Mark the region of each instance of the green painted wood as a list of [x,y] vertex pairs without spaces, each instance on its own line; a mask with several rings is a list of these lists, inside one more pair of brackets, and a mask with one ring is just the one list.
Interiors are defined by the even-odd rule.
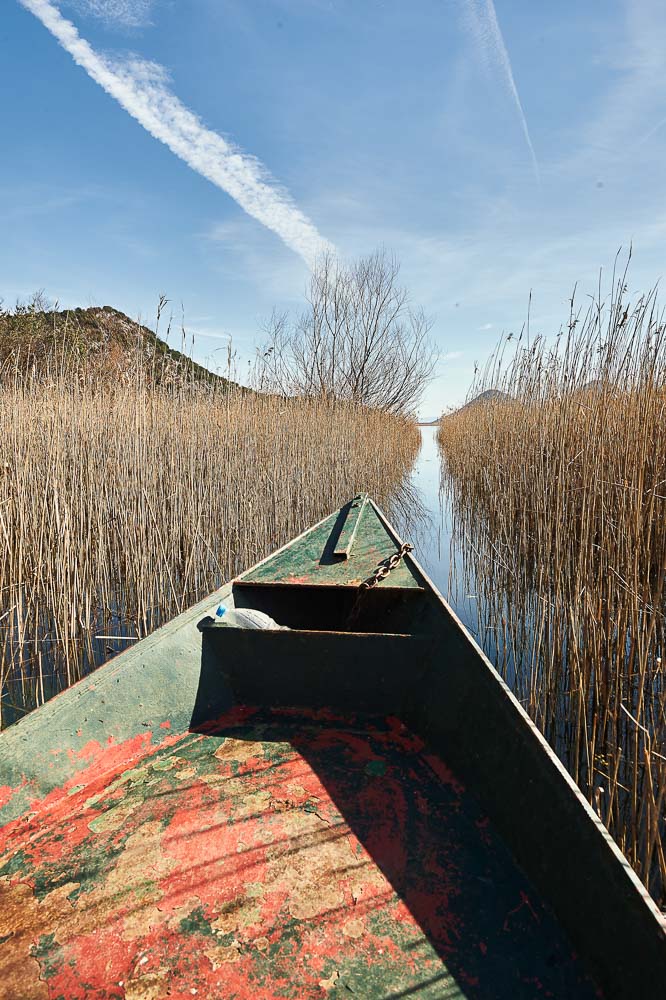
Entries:
[[[663,919],[603,826],[500,677],[417,564],[410,556],[388,577],[388,586],[405,585],[410,600],[434,604],[436,613],[429,629],[430,652],[421,649],[405,667],[409,703],[402,717],[426,742],[432,762],[451,767],[468,785],[515,858],[539,888],[568,933],[579,955],[595,969],[607,1000],[655,996],[655,984],[666,981],[666,936]],[[0,735],[0,823],[29,823],[32,809],[40,808],[44,826],[38,835],[48,834],[51,803],[84,793],[88,783],[105,788],[115,773],[124,773],[139,756],[169,747],[177,735],[202,728],[234,702],[225,676],[225,649],[206,659],[196,624],[222,600],[232,600],[229,586],[212,595]],[[352,558],[342,561],[331,558],[350,505],[342,508],[240,578],[268,583],[302,582],[293,576],[342,588],[354,586],[353,571],[365,579],[380,561],[396,551],[401,542],[371,501],[365,508]],[[477,1000],[482,996],[473,983],[470,996]],[[359,673],[364,668],[363,657],[358,657]],[[483,996],[514,995],[488,992]]]
[[288,630],[252,630],[229,627],[212,622],[199,624],[202,631],[202,676],[208,689],[212,684],[207,678],[222,680],[232,693],[234,702],[270,708],[289,707],[308,710],[328,709],[334,712],[403,716],[411,696],[431,660],[432,639],[404,634],[381,634]]
[[334,556],[346,559],[350,557],[352,548],[357,532],[362,514],[368,500],[368,493],[361,493],[351,503],[344,525],[341,531],[336,545],[334,551]]
[[158,747],[146,746],[130,761],[119,761],[102,776],[91,773],[35,808],[26,821],[0,831],[0,996],[13,1000],[181,998],[283,1000],[399,1000],[546,1000],[596,1000],[583,958],[573,959],[565,933],[491,829],[473,794],[433,762],[423,742],[393,720],[342,720],[244,709],[229,713],[205,732],[174,735]]
[[[352,550],[348,559],[337,558],[335,552],[347,521],[352,501],[256,568],[243,576],[244,583],[303,584],[318,586],[356,587],[370,576],[383,561],[399,550],[399,543],[382,520],[372,502],[366,503],[359,516]],[[378,586],[386,587],[423,588],[422,576],[408,555]]]
[[217,604],[230,601],[231,587],[227,584],[131,648],[125,651],[0,734],[0,826],[29,810],[30,803],[65,785],[95,760],[104,768],[104,750],[110,754],[114,747],[126,746],[128,758],[135,752],[135,743],[157,745],[174,733],[187,731],[193,717],[208,711],[213,716],[228,708],[229,694],[224,685],[213,685],[205,691],[201,687],[201,638],[196,625],[207,613],[212,614]]

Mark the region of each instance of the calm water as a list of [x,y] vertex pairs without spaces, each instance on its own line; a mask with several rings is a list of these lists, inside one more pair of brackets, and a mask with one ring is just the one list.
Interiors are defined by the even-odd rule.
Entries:
[[404,538],[414,544],[418,560],[467,628],[489,656],[494,657],[494,637],[490,637],[485,629],[480,630],[474,581],[465,578],[463,566],[461,542],[455,536],[450,508],[447,498],[440,490],[441,476],[441,464],[436,438],[437,427],[421,427],[421,450],[411,475],[411,481],[423,505],[423,515],[415,526],[402,524],[398,526]]

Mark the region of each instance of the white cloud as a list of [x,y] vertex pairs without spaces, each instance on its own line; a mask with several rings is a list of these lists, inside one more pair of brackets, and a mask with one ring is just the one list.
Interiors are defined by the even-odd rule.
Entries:
[[67,0],[67,6],[71,6],[81,13],[99,18],[111,24],[116,24],[126,27],[140,27],[150,23],[150,15],[155,0]]
[[213,223],[203,235],[204,238],[213,242],[236,249],[240,247],[247,249],[255,246],[254,234],[247,232],[247,226],[240,220],[224,220],[226,221]]
[[529,152],[536,180],[540,185],[540,171],[521,100],[517,88],[509,55],[499,25],[493,0],[465,0],[466,22],[469,29],[476,40],[484,60],[490,69],[497,69],[517,111],[523,133]]
[[211,330],[203,328],[194,328],[186,324],[185,328],[187,337],[191,338],[191,337],[208,339],[229,341],[233,339],[233,336],[230,332]]
[[63,17],[50,0],[18,0],[41,21],[79,66],[149,132],[198,173],[226,192],[251,216],[273,231],[311,266],[319,254],[333,247],[318,232],[313,224],[296,205],[286,191],[280,188],[257,159],[243,152],[231,142],[211,130],[168,89],[166,72],[159,65],[135,58],[120,62],[99,54],[80,35],[75,25]]
[[478,328],[481,331],[487,331],[491,329],[492,329],[493,325],[492,323],[487,323],[485,324],[484,324]]
[[458,359],[458,358],[462,357],[463,353],[462,351],[452,351],[444,354],[439,358],[440,362],[446,362]]

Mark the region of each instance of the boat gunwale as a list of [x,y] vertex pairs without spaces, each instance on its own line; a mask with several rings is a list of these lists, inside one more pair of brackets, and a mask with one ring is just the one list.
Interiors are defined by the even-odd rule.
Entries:
[[[305,629],[285,627],[257,630],[261,634],[267,634],[271,636],[282,636],[286,639],[294,635],[305,637],[309,636],[326,637],[330,636],[341,637],[359,638],[371,640],[378,636],[389,638],[408,639],[420,638],[413,633],[397,632],[375,632],[327,629]],[[249,631],[243,627],[229,625],[212,621],[209,623],[205,620],[199,623],[201,630],[220,632],[226,631],[243,632]]]
[[[524,726],[531,732],[550,763],[564,780],[573,797],[583,809],[586,818],[597,831],[628,878],[633,888],[643,900],[662,931],[666,932],[666,916],[658,907],[608,830],[585,797],[573,778],[534,722],[478,644],[412,553],[408,551],[403,558],[410,561],[426,581],[434,595],[456,625],[465,641],[489,671],[498,688]],[[400,536],[371,498],[369,500],[383,524],[397,542],[401,544]]]
[[[232,586],[280,553],[288,549],[327,521],[337,511],[333,511],[234,578],[127,649],[122,651],[92,672],[54,696],[0,733],[0,747],[4,743],[29,739],[27,731],[37,726],[44,711],[51,710],[64,701],[75,700],[96,689],[98,684],[109,684],[116,674],[155,649],[169,636],[175,635],[184,627],[193,623],[220,598],[233,597]],[[488,670],[498,689],[525,728],[529,731],[583,810],[584,815],[599,834],[662,929],[666,930],[666,916],[661,912],[613,838],[543,735],[480,647],[430,578],[412,552],[406,552],[402,558],[413,565],[439,603],[455,624],[463,639]],[[372,498],[368,496],[368,502],[397,546],[401,546],[403,540]],[[374,633],[349,633],[329,631],[328,635],[371,635]],[[311,632],[295,630],[305,635]],[[394,633],[401,636],[410,634]]]
[[[262,581],[247,581],[242,576],[233,580],[233,585],[250,588],[275,588],[282,587],[296,590],[301,589],[309,589],[321,591],[328,590],[340,591],[345,590],[358,590],[360,584],[351,582],[343,583],[319,582],[291,582],[287,580]],[[420,586],[405,587],[401,586],[393,586],[385,582],[387,577],[376,585],[381,591],[395,594],[407,592],[415,594],[421,593],[425,594],[429,592],[428,588]],[[256,567],[252,567],[247,573],[253,572]]]
[[34,720],[45,710],[65,700],[74,699],[96,688],[96,684],[110,682],[111,676],[135,660],[151,652],[167,638],[176,634],[183,628],[201,619],[214,603],[224,598],[233,602],[233,586],[249,574],[266,563],[278,554],[286,550],[319,527],[332,516],[332,512],[257,562],[169,620],[144,637],[135,641],[134,645],[119,652],[82,677],[27,713],[8,727],[0,731],[0,746],[10,738],[35,724]]
[[[666,942],[666,919],[602,822],[548,742],[482,650],[412,553],[406,553],[404,559],[420,576],[443,612],[462,646],[460,656],[464,659],[466,651],[485,672],[489,682],[485,695],[499,698],[498,713],[506,735],[515,721],[517,735],[533,753],[537,767],[544,767],[544,777],[560,797],[565,796],[574,810],[574,819],[581,831],[581,844],[587,852],[597,850],[599,860],[592,877],[599,886],[599,876],[610,878],[609,901],[626,905],[625,919],[619,923],[626,928],[637,915],[640,930],[648,939],[640,953],[651,955],[652,963],[646,963],[648,976],[655,965],[663,969],[666,960],[657,949]],[[333,516],[334,511],[216,590],[33,711],[0,734],[0,748],[15,747],[16,759],[25,760],[31,753],[30,734],[39,730],[45,717],[57,725],[60,706],[71,706],[74,711],[79,700],[94,691],[99,698],[125,670],[131,676],[133,667],[146,660],[167,640],[167,645],[182,632],[188,670],[193,676],[199,664],[190,662],[198,635],[196,626],[216,600],[233,598],[233,585],[280,553],[290,548]],[[587,927],[565,898],[565,915],[547,890],[541,885],[540,890],[581,951],[598,970],[601,949],[595,945],[595,929]],[[369,503],[392,540],[399,547],[402,540],[373,499],[369,497]],[[441,680],[442,672],[435,655],[425,670],[423,679]],[[605,977],[610,996],[625,996],[622,985],[613,986],[613,980],[608,971]],[[530,876],[532,868],[519,857],[510,836],[503,835],[512,853]],[[586,891],[593,896],[588,905],[579,908],[591,917],[598,894],[591,885]],[[622,956],[609,952],[609,969],[622,968]],[[46,765],[33,756],[32,774],[38,778]],[[532,847],[532,865],[539,866],[538,847]],[[365,636],[373,633],[330,632],[336,636],[345,635]],[[639,958],[628,958],[628,967],[636,971]],[[554,870],[549,876],[551,885],[560,875]],[[56,729],[49,737],[63,736],[65,731]],[[575,934],[572,924],[583,928],[582,933]],[[484,804],[492,821],[497,821],[491,810]],[[543,815],[536,822],[536,828],[543,825]],[[322,634],[303,630],[302,635]],[[139,725],[140,716],[137,711],[134,721]],[[29,809],[22,809],[18,816],[24,816]],[[412,729],[419,730],[406,719]]]

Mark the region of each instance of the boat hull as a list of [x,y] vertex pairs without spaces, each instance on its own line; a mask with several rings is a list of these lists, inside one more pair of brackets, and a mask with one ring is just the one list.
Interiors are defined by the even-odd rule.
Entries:
[[[655,983],[666,979],[666,941],[663,920],[611,838],[530,720],[415,560],[408,555],[359,610],[353,597],[365,572],[402,543],[370,500],[361,517],[373,519],[367,535],[356,525],[361,567],[326,561],[345,525],[344,509],[0,735],[0,883],[11,919],[0,935],[0,982],[11,983],[21,967],[32,969],[31,992],[5,996],[162,996],[168,976],[173,995],[323,996],[346,985],[363,997],[434,996],[511,997],[543,995],[537,982],[556,996],[595,996],[596,983],[607,997],[653,997]],[[251,598],[273,611],[279,600],[292,632],[253,633],[211,624],[215,604]],[[275,867],[294,865],[294,885],[256,878],[244,867],[235,882],[225,875],[247,851]],[[357,862],[378,893],[372,908],[391,924],[381,929],[358,916],[352,872]],[[333,825],[358,857],[345,866],[334,850],[322,875],[328,833]],[[323,908],[309,915],[302,901],[305,884]],[[106,948],[107,981],[95,956],[96,940]],[[302,629],[309,613],[333,628]],[[306,561],[318,550],[324,567],[312,573]],[[244,927],[231,926],[237,910]]]

